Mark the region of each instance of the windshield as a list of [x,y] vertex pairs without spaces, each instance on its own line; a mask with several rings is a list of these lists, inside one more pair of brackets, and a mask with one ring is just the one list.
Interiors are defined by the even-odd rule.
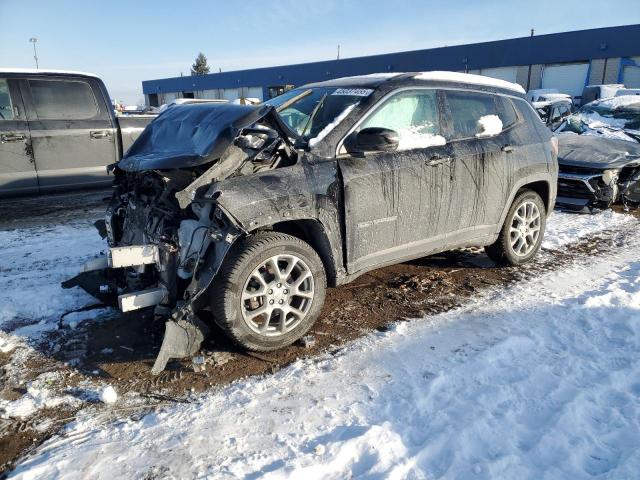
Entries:
[[328,87],[312,87],[292,90],[265,103],[276,107],[284,122],[304,139],[308,141],[325,135],[338,123],[343,119],[343,114],[372,93],[371,89],[363,89]]
[[625,99],[624,105],[616,98],[593,102],[584,106],[580,110],[569,117],[564,130],[580,134],[591,134],[595,133],[627,139],[630,134],[635,141],[640,127],[640,103],[630,103]]

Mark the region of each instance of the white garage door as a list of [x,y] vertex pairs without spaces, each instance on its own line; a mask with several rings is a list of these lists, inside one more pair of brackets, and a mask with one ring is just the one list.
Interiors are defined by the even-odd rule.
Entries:
[[626,88],[640,88],[640,57],[632,57],[631,59],[639,66],[634,66],[628,65],[623,67],[623,82]]
[[222,92],[223,93],[222,98],[231,101],[235,100],[239,98],[238,89],[232,89],[223,89]]
[[205,90],[202,92],[202,96],[199,98],[208,99],[221,99],[221,90],[219,89],[212,89],[210,90]]
[[248,98],[256,98],[260,100],[263,100],[263,92],[262,87],[249,87],[248,90]]
[[572,63],[574,64],[545,65],[542,74],[542,88],[547,89],[557,88],[560,93],[565,93],[577,97],[581,96],[583,89],[586,84],[589,67],[589,63]]
[[492,68],[484,69],[480,70],[480,74],[486,76],[507,81],[515,83],[517,75],[517,67],[501,67],[497,68]]
[[179,93],[169,92],[161,95],[162,101],[161,99],[161,103],[169,103],[174,100],[178,98],[179,98]]

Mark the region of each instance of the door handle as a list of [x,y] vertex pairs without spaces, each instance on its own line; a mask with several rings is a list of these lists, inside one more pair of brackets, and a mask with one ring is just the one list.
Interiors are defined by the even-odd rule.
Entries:
[[108,130],[93,130],[91,131],[90,132],[90,137],[93,139],[100,139],[107,138],[111,137],[111,132]]
[[505,152],[509,153],[514,151],[514,147],[511,145],[507,145],[509,144],[505,145],[500,149],[504,152]]
[[447,163],[451,161],[451,157],[445,157],[437,154],[430,156],[429,160],[425,161],[426,165],[432,166],[440,164]]
[[0,134],[0,142],[3,143],[17,142],[26,140],[26,135],[21,133],[7,133],[3,134]]

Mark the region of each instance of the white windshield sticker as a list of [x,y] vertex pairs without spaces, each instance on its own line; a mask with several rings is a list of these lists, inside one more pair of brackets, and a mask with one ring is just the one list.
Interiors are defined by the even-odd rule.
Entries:
[[365,97],[370,95],[374,90],[370,89],[346,88],[337,88],[331,95],[337,95],[358,96]]

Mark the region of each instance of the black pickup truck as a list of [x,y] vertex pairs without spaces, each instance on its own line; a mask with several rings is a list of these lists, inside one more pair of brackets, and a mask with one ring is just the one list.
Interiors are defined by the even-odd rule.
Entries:
[[102,80],[91,74],[76,72],[18,69],[0,69],[0,197],[4,196],[39,193],[76,188],[107,186],[113,181],[113,176],[107,173],[106,166],[117,162],[154,116],[119,117],[115,115],[108,92]]

